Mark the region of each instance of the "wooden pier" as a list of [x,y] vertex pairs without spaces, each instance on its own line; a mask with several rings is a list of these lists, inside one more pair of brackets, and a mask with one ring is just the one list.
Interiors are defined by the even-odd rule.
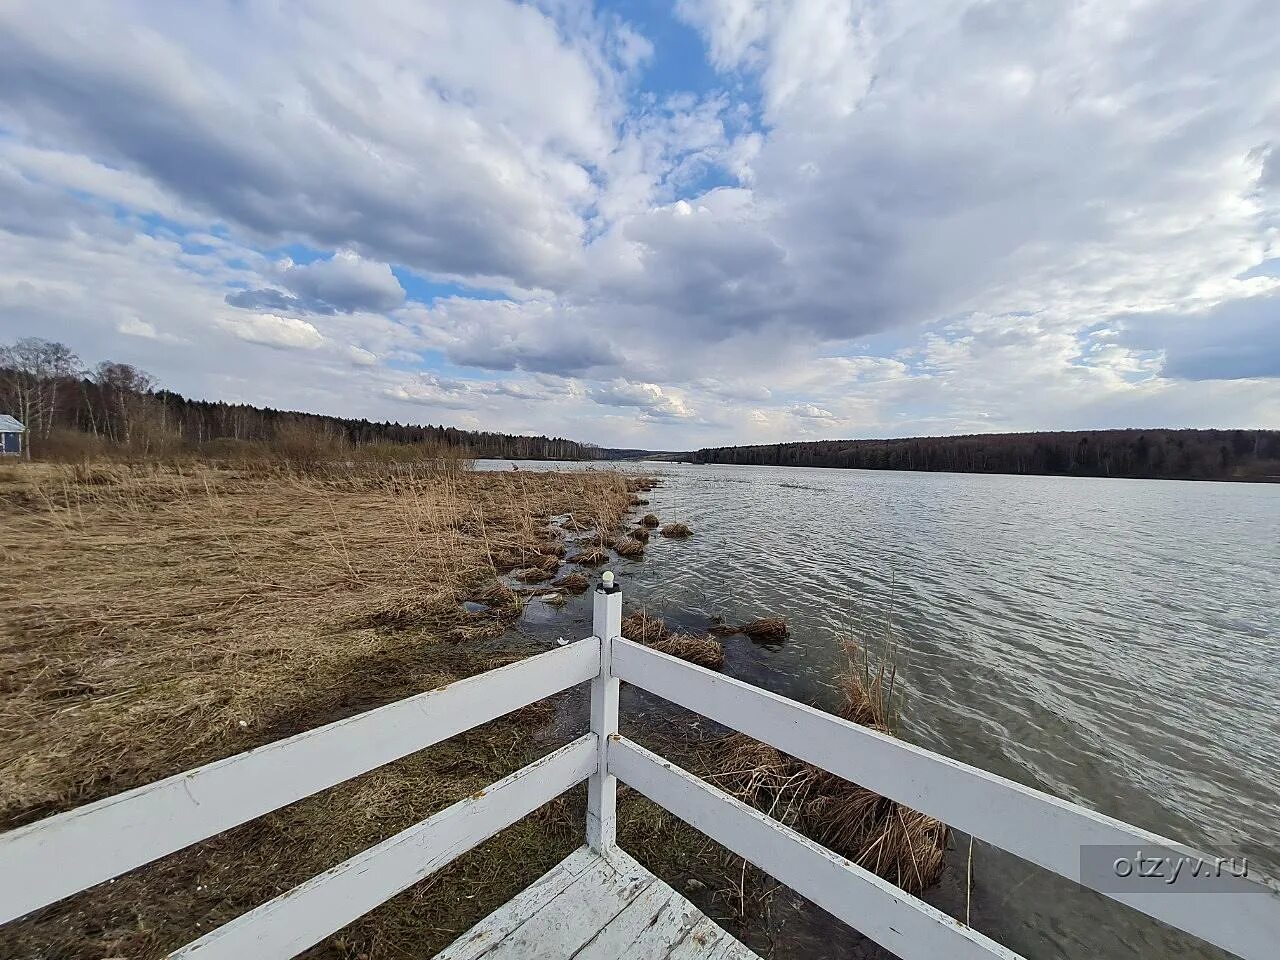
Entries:
[[1181,844],[632,642],[621,636],[622,593],[607,573],[595,593],[593,636],[532,658],[203,766],[0,835],[0,925],[99,883],[580,683],[591,683],[591,733],[197,939],[171,956],[203,959],[292,958],[579,783],[589,781],[585,845],[442,952],[444,958],[711,958],[750,960],[753,954],[616,846],[616,790],[619,779],[889,950],[907,960],[1014,958],[1017,954],[618,734],[618,685],[629,683],[971,834],[1247,960],[1271,960],[1280,941],[1280,893],[1268,884],[1232,876],[1221,882],[1188,870],[1171,883],[1106,873],[1085,852],[1103,850],[1118,866],[1159,854],[1214,864]]

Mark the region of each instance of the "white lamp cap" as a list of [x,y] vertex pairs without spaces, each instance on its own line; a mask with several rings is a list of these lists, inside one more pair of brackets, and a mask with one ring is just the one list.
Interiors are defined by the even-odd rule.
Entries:
[[610,571],[605,571],[602,576],[602,583],[607,588],[614,586],[614,574]]

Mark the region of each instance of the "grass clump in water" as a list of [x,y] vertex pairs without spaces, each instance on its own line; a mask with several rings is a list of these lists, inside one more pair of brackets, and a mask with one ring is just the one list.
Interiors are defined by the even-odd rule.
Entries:
[[660,523],[659,518],[654,513],[648,513],[641,519],[640,524],[647,528],[653,529],[658,527]]
[[[945,824],[739,733],[720,741],[715,781],[740,799],[800,831],[812,839],[915,895],[935,883],[942,872],[949,829]],[[898,717],[896,674],[891,649],[875,668],[859,643],[847,642],[848,667],[840,680],[843,699],[839,715],[891,737],[896,733]]]
[[737,632],[744,634],[754,640],[774,640],[785,639],[788,635],[788,625],[783,617],[770,617],[748,622],[737,627]]
[[618,539],[613,545],[613,549],[619,556],[630,559],[640,558],[643,555],[645,544],[632,537],[628,536]]
[[580,594],[589,589],[591,581],[587,575],[580,571],[575,571],[553,581],[553,586],[571,593]]
[[682,539],[691,536],[693,532],[691,528],[685,524],[680,522],[664,525],[659,532],[664,537],[676,539]]
[[710,637],[691,634],[676,634],[671,632],[664,621],[641,610],[624,617],[622,624],[622,636],[658,651],[710,669],[718,669],[724,663],[724,648],[720,642]]

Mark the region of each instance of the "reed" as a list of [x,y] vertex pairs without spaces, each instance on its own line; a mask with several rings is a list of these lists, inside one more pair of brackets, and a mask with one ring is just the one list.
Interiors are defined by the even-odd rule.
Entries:
[[[935,883],[943,870],[949,828],[943,823],[741,734],[733,734],[713,746],[717,760],[712,778],[738,798],[915,895]],[[840,682],[842,701],[840,716],[893,736],[897,722],[894,655],[891,646],[874,666],[865,648],[850,638],[844,645],[848,662]]]
[[642,609],[626,616],[622,622],[622,635],[628,639],[667,654],[710,669],[718,669],[724,663],[724,649],[722,644],[711,637],[685,633],[681,634],[673,633],[662,618],[651,615]]
[[691,634],[678,634],[672,633],[663,638],[648,644],[652,649],[709,669],[718,669],[723,665],[725,657],[723,644],[710,637]]
[[580,594],[589,589],[591,581],[587,575],[580,571],[574,571],[555,580],[553,586],[571,593]]
[[[499,567],[519,569],[557,565],[560,539],[547,529],[548,518],[566,513],[614,526],[630,512],[631,479],[615,473],[475,473],[423,463],[328,465],[302,445],[288,463],[240,455],[233,467],[201,461],[35,463],[0,469],[0,555],[7,585],[0,598],[0,826],[3,831],[521,658],[528,647],[494,654],[525,599],[498,579]],[[552,704],[543,702],[264,817],[5,927],[5,956],[157,957],[545,754]],[[428,882],[355,923],[321,950],[376,960],[434,953],[581,843],[581,811],[570,796],[525,819]],[[461,604],[472,598],[488,610],[467,614]]]
[[768,617],[742,624],[736,628],[736,632],[744,634],[754,640],[763,641],[785,639],[789,632],[785,619],[781,617]]
[[618,539],[613,544],[613,549],[619,556],[630,559],[636,559],[643,556],[645,545],[637,539],[630,536],[626,536]]

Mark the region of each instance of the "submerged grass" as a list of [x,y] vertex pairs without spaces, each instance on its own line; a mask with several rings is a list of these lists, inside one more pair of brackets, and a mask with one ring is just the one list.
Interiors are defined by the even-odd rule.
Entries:
[[710,637],[693,634],[677,634],[670,631],[664,620],[640,610],[627,615],[622,622],[622,633],[624,637],[664,653],[710,669],[718,669],[724,663],[724,647],[720,642]]
[[630,536],[626,536],[620,538],[613,543],[613,549],[619,556],[630,559],[635,559],[643,556],[644,550],[644,543],[637,539]]
[[[0,831],[518,659],[529,650],[493,651],[524,601],[498,579],[497,555],[527,556],[524,566],[558,565],[557,542],[546,532],[547,517],[569,513],[614,527],[629,513],[633,480],[608,472],[478,473],[397,468],[303,476],[296,471],[230,470],[199,464],[22,465],[0,471],[0,554],[7,580],[0,602]],[[5,955],[59,957],[158,956],[498,778],[547,750],[539,732],[552,708],[542,703],[344,784],[39,912],[5,929]],[[424,884],[419,884],[320,947],[315,955],[379,958],[434,952],[579,843],[581,813],[559,800]],[[488,612],[467,613],[464,600],[485,602]]]
[[[934,884],[942,872],[949,830],[945,824],[741,734],[733,734],[714,745],[711,754],[716,758],[713,779],[736,796],[914,895]],[[842,696],[840,716],[888,735],[895,735],[899,713],[892,648],[874,666],[865,648],[852,639],[845,642],[848,666],[840,681]]]

